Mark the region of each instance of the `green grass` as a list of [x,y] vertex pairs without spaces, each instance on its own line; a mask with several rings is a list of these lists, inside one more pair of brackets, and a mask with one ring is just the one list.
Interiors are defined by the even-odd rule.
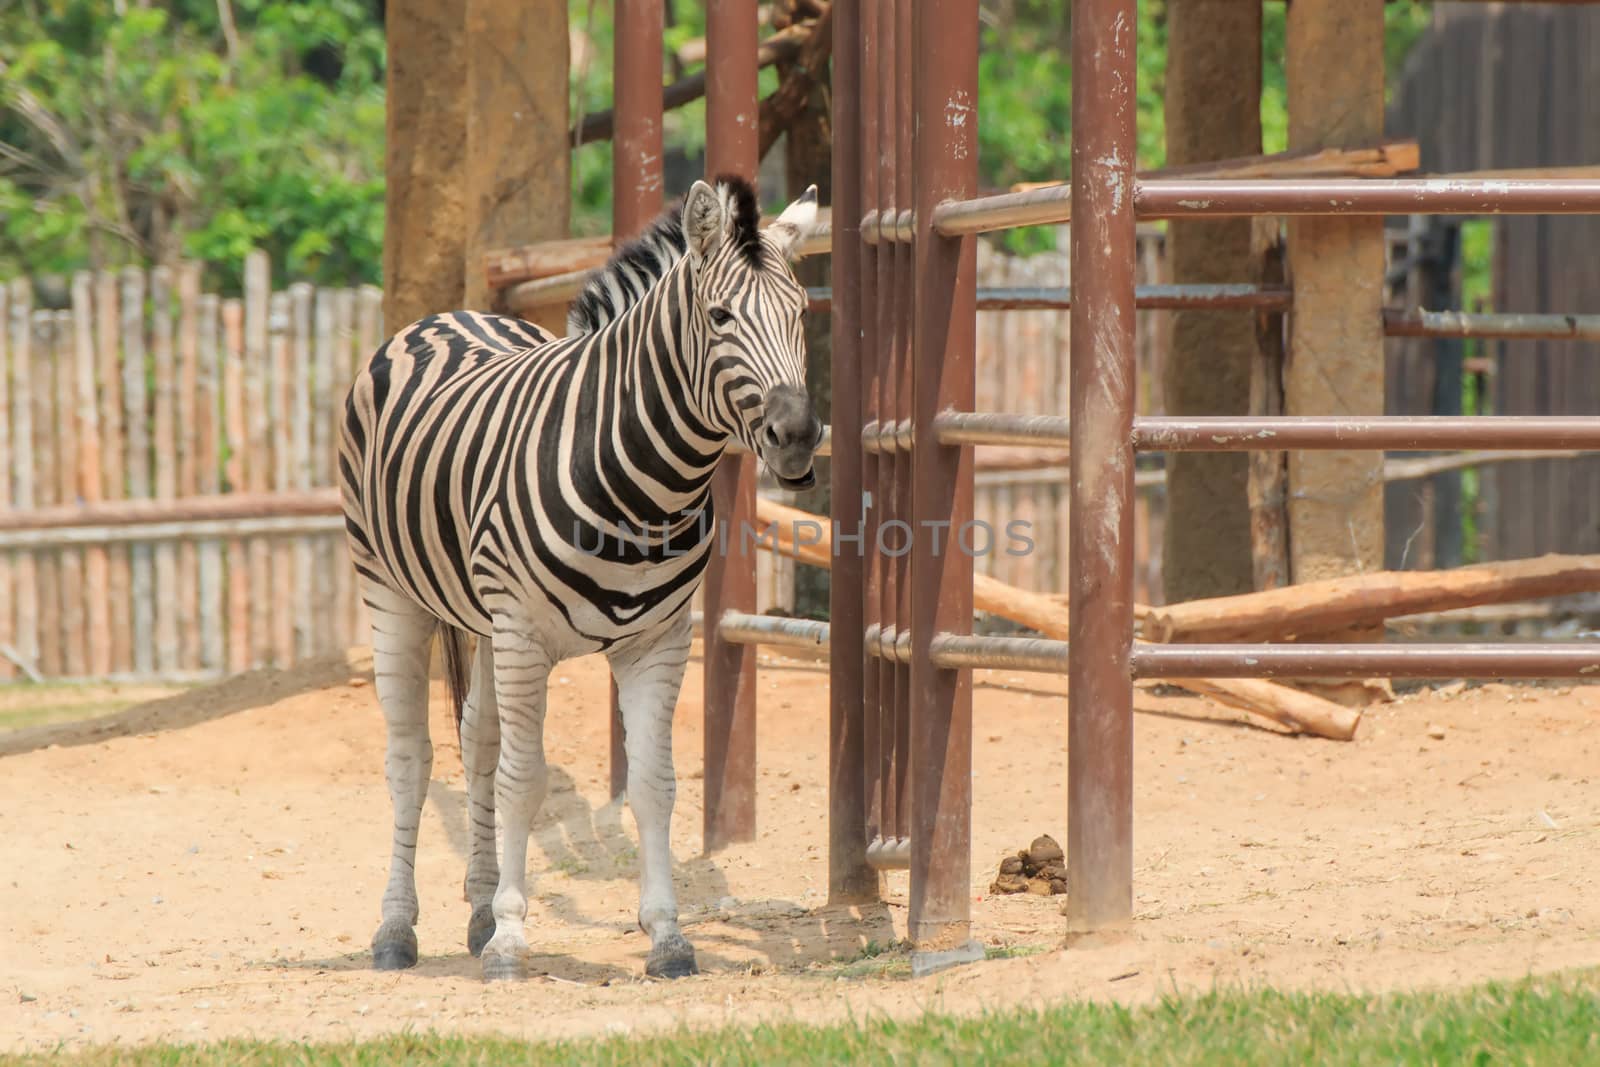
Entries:
[[[102,1049],[47,1062],[84,1065],[306,1065],[310,1067],[379,1064],[834,1064],[847,1062],[937,1064],[1004,1063],[1051,1064],[1499,1064],[1600,1062],[1600,971],[1444,993],[1424,993],[1375,998],[1329,994],[1287,994],[1268,990],[1167,998],[1153,1006],[1133,1008],[1072,1002],[1041,1012],[1004,1013],[966,1019],[930,1015],[906,1022],[881,1021],[823,1028],[771,1024],[750,1029],[535,1045],[495,1038],[411,1035],[358,1044],[304,1046],[234,1042],[203,1046]],[[46,1062],[41,1058],[0,1063]]]
[[108,696],[104,687],[66,683],[53,683],[42,685],[26,685],[18,683],[0,695],[0,731],[103,716],[122,710],[145,699],[142,695],[127,696]]

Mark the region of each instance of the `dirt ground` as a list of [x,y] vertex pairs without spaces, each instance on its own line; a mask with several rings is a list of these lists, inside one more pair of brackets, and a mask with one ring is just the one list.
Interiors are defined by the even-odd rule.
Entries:
[[549,730],[552,794],[535,828],[528,932],[540,976],[524,984],[485,986],[465,948],[463,776],[441,689],[435,693],[436,762],[419,855],[421,966],[400,976],[367,970],[388,852],[389,808],[381,773],[382,725],[360,655],[293,673],[252,675],[89,722],[0,733],[0,1050],[238,1036],[338,1040],[401,1030],[493,1031],[549,1037],[773,1020],[832,1021],[936,1009],[966,1012],[1077,997],[1139,1002],[1170,991],[1234,985],[1369,990],[1437,986],[1599,964],[1600,688],[1458,687],[1423,692],[1369,710],[1354,744],[1288,738],[1196,698],[1140,692],[1137,702],[1136,925],[1111,944],[1061,948],[1060,898],[989,896],[997,861],[1043,832],[1064,840],[1065,706],[1059,681],[980,672],[976,693],[973,909],[977,937],[1020,953],[914,981],[901,954],[863,958],[905,934],[905,875],[890,878],[883,906],[851,911],[826,909],[826,665],[764,659],[760,679],[760,840],[701,857],[700,681],[694,665],[679,708],[676,743],[681,789],[673,831],[683,915],[706,975],[666,985],[641,977],[648,940],[634,928],[637,862],[632,818],[605,800],[605,677],[599,660],[572,661],[555,672]]

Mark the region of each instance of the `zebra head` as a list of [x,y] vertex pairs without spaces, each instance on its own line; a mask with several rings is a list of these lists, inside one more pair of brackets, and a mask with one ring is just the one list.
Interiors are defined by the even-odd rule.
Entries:
[[755,191],[743,180],[723,178],[714,186],[697,181],[684,200],[683,227],[692,278],[691,330],[704,340],[700,346],[703,395],[711,397],[711,416],[729,434],[757,454],[785,488],[802,489],[814,485],[813,458],[823,430],[807,394],[805,379],[806,350],[802,322],[808,296],[790,268],[791,258],[815,223],[818,208],[814,185],[764,230],[759,229]]

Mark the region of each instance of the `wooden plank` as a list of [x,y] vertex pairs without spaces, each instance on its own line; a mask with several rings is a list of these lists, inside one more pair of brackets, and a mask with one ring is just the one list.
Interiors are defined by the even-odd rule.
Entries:
[[[35,459],[33,454],[34,368],[32,353],[31,306],[31,284],[25,279],[15,279],[9,287],[9,347],[11,355],[11,407],[8,413],[12,478],[11,501],[15,507],[25,509],[36,507]],[[40,659],[39,593],[37,556],[30,552],[22,552],[13,557],[15,620],[13,643],[19,657],[37,673]]]
[[[269,342],[271,352],[267,384],[271,421],[268,440],[263,442],[263,453],[272,456],[272,487],[282,492],[293,488],[293,452],[292,399],[294,392],[290,292],[275,292],[270,301],[272,321]],[[279,540],[272,544],[272,584],[267,593],[271,607],[271,659],[276,665],[285,666],[293,662],[295,653],[294,631],[295,623],[294,607],[297,593],[295,544]]]
[[[327,485],[339,486],[337,451],[344,404],[360,356],[356,335],[356,291],[347,287],[338,291],[335,304],[334,343],[332,375],[328,393],[330,400],[326,414],[328,435],[327,458],[329,469]],[[347,648],[356,643],[355,630],[355,577],[345,537],[341,535],[326,542],[334,592],[333,647]]]
[[[255,493],[271,488],[274,459],[270,432],[277,406],[272,386],[277,379],[273,373],[272,299],[268,258],[264,252],[254,251],[246,257],[244,297],[244,397],[249,447],[248,488]],[[251,667],[261,667],[273,662],[274,561],[272,547],[264,539],[250,541]]]
[[[102,455],[96,388],[97,360],[92,278],[86,271],[75,274],[72,287],[73,384],[78,451],[75,475],[78,498],[86,505],[100,502],[103,488]],[[109,559],[104,546],[91,546],[84,551],[81,599],[87,618],[85,672],[96,677],[108,677],[114,669],[111,635]]]
[[[32,313],[32,451],[34,466],[36,505],[49,506],[61,502],[56,459],[59,441],[56,431],[56,386],[53,312],[37,308]],[[61,641],[60,552],[45,551],[37,554],[39,638],[38,671],[46,677],[60,677],[65,672]]]
[[[333,486],[334,448],[332,434],[333,380],[336,342],[335,309],[337,290],[323,288],[313,294],[314,304],[310,383],[310,439],[308,487]],[[310,646],[301,653],[308,656],[335,647],[337,594],[333,565],[333,542],[323,538],[310,543],[311,563],[310,598],[300,605]]]
[[[149,414],[146,376],[147,364],[145,322],[146,279],[137,268],[126,268],[121,275],[122,387],[127,496],[133,500],[151,497]],[[130,545],[130,599],[132,610],[134,673],[151,674],[156,670],[154,561],[151,545]]]
[[[371,286],[364,286],[358,291],[357,306],[357,349],[355,366],[352,371],[352,379],[384,342],[386,334],[381,290]],[[353,637],[358,644],[370,643],[371,614],[357,582]]]
[[[196,353],[194,388],[194,492],[208,496],[218,495],[221,490],[222,437],[219,431],[219,299],[215,294],[199,294],[197,302]],[[205,672],[221,672],[226,665],[225,630],[223,607],[223,545],[215,539],[197,545],[197,594],[200,635],[199,665]]]
[[[98,387],[101,481],[102,499],[121,500],[126,494],[126,467],[123,442],[122,353],[120,333],[120,294],[116,272],[100,271],[94,277],[95,338]],[[129,673],[134,668],[130,557],[127,545],[108,546],[108,601],[112,672]]]
[[[313,408],[311,382],[315,372],[313,361],[313,312],[314,290],[307,282],[291,285],[291,362],[287,382],[288,388],[291,476],[287,488],[310,490],[313,485],[312,436]],[[316,608],[320,600],[316,586],[314,541],[301,537],[294,545],[293,624],[293,660],[306,659],[316,654]]]
[[[52,340],[54,348],[52,361],[55,367],[58,498],[64,502],[76,502],[78,488],[79,456],[76,361],[73,312],[65,309],[53,312]],[[63,548],[60,554],[62,671],[65,677],[81,678],[87,674],[87,650],[84,551],[78,548]]]
[[[9,427],[11,416],[11,384],[12,376],[9,309],[11,288],[0,283],[0,506],[13,507],[12,454]],[[10,649],[15,654],[16,617],[14,600],[15,556],[9,552],[0,552],[0,648]],[[0,683],[10,682],[16,676],[17,670],[9,655],[0,655]]]
[[[199,362],[200,269],[198,264],[187,262],[180,265],[177,272],[178,313],[175,381],[176,493],[180,496],[191,496],[198,492],[198,462],[197,421]],[[178,609],[179,631],[178,657],[180,669],[199,669],[203,628],[200,617],[199,569],[198,547],[190,542],[181,542],[176,549],[177,576],[175,598]]]
[[[177,496],[177,472],[175,410],[176,370],[172,309],[173,281],[171,269],[158,265],[151,272],[151,342],[152,350],[154,495],[157,499],[170,500]],[[179,604],[177,600],[177,569],[176,546],[169,542],[154,546],[156,630],[155,639],[157,669],[165,674],[179,669]]]
[[[247,465],[250,452],[246,358],[244,336],[244,305],[239,299],[227,299],[221,304],[223,415],[227,453],[224,471],[227,494],[241,493],[250,488],[251,474]],[[235,538],[227,542],[227,667],[230,673],[239,673],[249,669],[254,662],[254,645],[252,641],[252,576],[251,547],[243,539]]]

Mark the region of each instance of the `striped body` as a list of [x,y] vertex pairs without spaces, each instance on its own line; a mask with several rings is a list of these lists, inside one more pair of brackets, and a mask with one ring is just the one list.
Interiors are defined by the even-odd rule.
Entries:
[[353,562],[363,577],[404,594],[453,627],[488,636],[495,612],[517,616],[565,654],[594,651],[658,625],[686,606],[705,564],[711,529],[709,479],[726,437],[704,425],[682,396],[662,391],[651,356],[649,330],[633,329],[655,310],[644,303],[600,333],[559,340],[521,320],[469,312],[428,317],[400,332],[372,358],[351,387],[340,461]]

